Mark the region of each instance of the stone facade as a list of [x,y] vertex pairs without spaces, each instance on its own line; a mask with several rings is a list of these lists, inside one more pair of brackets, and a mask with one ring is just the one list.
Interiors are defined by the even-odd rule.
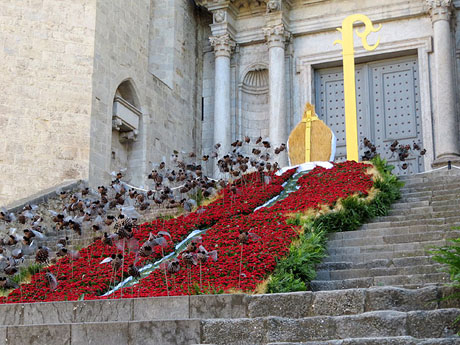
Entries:
[[0,2],[0,59],[1,63],[0,84],[1,91],[0,106],[0,204],[29,195],[42,189],[69,179],[88,179],[93,60],[94,54],[96,5],[95,0],[84,0],[76,2],[71,0],[55,1],[38,0],[26,1],[5,0]]
[[[372,67],[369,62],[385,67],[387,62],[400,57],[410,57],[417,65],[417,88],[413,107],[419,114],[421,126],[412,140],[422,143],[428,153],[417,169],[426,170],[458,159],[460,40],[457,10],[460,0],[359,1],[305,0],[128,0],[38,0],[23,2],[5,0],[0,3],[0,58],[2,62],[0,110],[0,204],[7,203],[70,179],[87,179],[93,186],[109,182],[111,170],[128,168],[127,177],[132,184],[143,185],[152,162],[168,157],[173,149],[208,154],[218,140],[225,148],[234,140],[244,135],[269,137],[273,143],[285,142],[289,133],[299,121],[306,101],[316,103],[320,94],[318,76],[329,68],[341,66],[341,47],[332,43],[341,37],[336,30],[347,15],[362,12],[384,28],[369,39],[381,38],[377,51],[368,52],[355,40],[356,62],[363,65],[364,74]],[[136,128],[113,122],[115,96],[125,102],[136,118]],[[371,107],[376,101],[371,96],[365,105]]]
[[[165,12],[163,0],[86,0],[77,2],[70,0],[38,0],[22,2],[8,0],[0,2],[0,58],[2,62],[0,112],[0,204],[6,204],[60,183],[64,180],[87,179],[93,186],[110,181],[110,172],[115,168],[128,168],[128,178],[133,184],[142,185],[152,162],[156,162],[176,149],[197,152],[201,150],[201,112],[203,39],[200,21],[209,16],[188,0],[170,0]],[[136,141],[130,140],[121,143],[112,127],[113,102],[121,83],[129,86],[130,102],[141,111]]]

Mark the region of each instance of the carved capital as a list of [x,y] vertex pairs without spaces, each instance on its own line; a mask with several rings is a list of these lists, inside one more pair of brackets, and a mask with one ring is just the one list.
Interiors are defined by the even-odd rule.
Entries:
[[433,23],[439,20],[450,20],[450,19],[452,12],[453,4],[452,0],[426,0],[426,3],[429,10],[429,12],[432,18]]
[[213,14],[213,22],[218,24],[222,23],[227,22],[227,13],[225,10],[219,9],[220,10],[216,10]]
[[268,44],[269,48],[274,47],[280,47],[284,48],[286,43],[290,40],[291,34],[290,32],[286,30],[284,25],[282,24],[281,24],[269,27],[263,29],[264,34]]
[[230,57],[233,50],[235,49],[236,43],[233,39],[231,39],[229,34],[226,34],[222,35],[209,37],[211,45],[214,49],[215,55],[217,57],[223,56],[227,57]]
[[270,13],[275,12],[281,10],[281,1],[279,0],[269,0],[267,3],[267,13]]

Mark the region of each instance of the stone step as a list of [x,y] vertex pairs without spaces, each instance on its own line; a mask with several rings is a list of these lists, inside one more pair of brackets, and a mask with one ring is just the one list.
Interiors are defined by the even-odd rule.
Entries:
[[460,178],[454,178],[456,179],[451,179],[447,181],[435,182],[437,181],[431,181],[423,183],[405,183],[404,187],[400,188],[402,193],[418,191],[440,191],[454,189],[460,189]]
[[460,213],[458,209],[454,209],[450,210],[442,210],[427,212],[420,214],[415,214],[408,212],[405,216],[404,214],[398,215],[390,215],[380,217],[376,217],[374,220],[375,223],[384,222],[404,222],[413,220],[420,221],[424,220],[428,221],[440,219],[445,219],[449,221],[458,221],[456,218],[460,219]]
[[366,237],[390,236],[399,235],[404,235],[417,233],[432,232],[443,232],[447,233],[451,232],[453,226],[448,224],[442,225],[432,225],[420,224],[422,225],[398,226],[390,227],[386,228],[368,229],[364,226],[359,230],[339,232],[328,234],[328,238],[332,241],[333,240],[348,240]]
[[432,265],[421,265],[401,267],[387,267],[365,268],[356,268],[340,270],[318,270],[316,280],[340,280],[357,278],[376,277],[382,276],[403,275],[428,274],[439,273],[443,266],[439,264],[434,264]]
[[387,259],[377,259],[361,263],[355,263],[347,261],[337,262],[325,262],[316,266],[317,270],[334,270],[357,269],[370,269],[374,268],[395,267],[406,267],[422,265],[432,265],[436,263],[433,261],[431,256],[416,256],[414,257],[397,258]]
[[386,245],[408,243],[418,243],[430,241],[437,241],[441,240],[459,238],[460,234],[460,230],[452,230],[450,231],[420,232],[405,234],[396,234],[376,236],[367,236],[360,238],[343,239],[329,240],[327,246],[328,250],[333,249],[360,247],[375,245]]
[[427,213],[433,212],[433,207],[428,205],[419,206],[415,206],[416,202],[411,205],[409,204],[410,207],[402,207],[402,203],[400,207],[393,205],[391,209],[389,210],[388,215],[389,216],[410,215],[423,215]]
[[421,242],[395,243],[386,244],[366,245],[362,246],[342,247],[327,248],[328,253],[331,255],[354,255],[374,253],[385,252],[402,252],[413,251],[415,252],[423,249],[428,250],[432,248],[446,245],[446,240],[429,240]]
[[[379,311],[347,316],[312,317],[300,319],[276,318],[222,320],[218,319],[202,321],[202,343],[223,345],[238,344],[249,344],[253,345],[277,342],[293,342],[318,341],[333,339],[373,337],[380,338],[403,336],[409,336],[420,339],[427,338],[442,338],[454,335],[459,328],[452,323],[460,313],[458,309],[443,309],[434,311],[399,312],[395,311]],[[430,327],[426,327],[426,320],[430,320]]]
[[391,207],[392,211],[394,209],[408,209],[412,208],[430,206],[431,204],[429,200],[424,200],[426,201],[420,201],[406,202],[402,202],[398,201],[392,204]]
[[431,273],[427,274],[399,275],[381,276],[345,279],[341,280],[315,280],[311,282],[311,287],[313,291],[331,290],[348,289],[377,287],[382,286],[395,286],[411,288],[418,288],[421,286],[432,284],[444,284],[450,282],[449,275],[446,273]]
[[429,202],[430,205],[436,208],[447,207],[454,207],[460,205],[460,199],[456,198],[456,199],[449,200],[433,201]]
[[440,218],[418,219],[412,220],[390,221],[386,221],[385,219],[371,223],[366,224],[361,227],[362,230],[371,229],[377,229],[398,227],[409,226],[432,225],[436,225],[443,226],[441,225],[457,226],[460,222],[460,216],[454,216],[456,217]]
[[324,263],[335,262],[345,262],[343,261],[352,262],[355,264],[364,263],[374,260],[383,259],[391,260],[400,259],[410,259],[416,257],[425,256],[429,254],[427,249],[419,249],[417,250],[413,250],[394,252],[379,252],[363,254],[357,254],[353,255],[347,254],[331,255],[327,257],[323,260]]
[[460,345],[460,338],[456,337],[442,338],[420,339],[408,336],[399,336],[401,337],[369,338],[370,337],[362,338],[354,338],[331,340],[296,343],[292,342],[282,342],[270,343],[266,345]]
[[401,207],[396,206],[389,210],[388,216],[409,215],[423,215],[427,213],[433,213],[437,216],[446,217],[441,213],[444,212],[448,215],[455,211],[458,213],[460,213],[459,209],[460,201],[456,199],[451,201],[442,201],[447,204],[442,205],[434,204],[436,205],[413,206],[412,207],[410,203],[407,208],[400,206]]

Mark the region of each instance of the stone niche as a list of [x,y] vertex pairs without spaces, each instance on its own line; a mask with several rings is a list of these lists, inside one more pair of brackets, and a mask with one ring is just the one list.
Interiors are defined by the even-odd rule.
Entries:
[[269,129],[268,125],[269,121],[269,76],[268,69],[264,66],[262,66],[251,69],[245,76],[242,84],[240,88],[242,97],[240,115],[241,113],[241,136],[247,136],[251,138],[251,145],[249,145],[248,150],[252,149],[255,142],[259,136],[266,137],[269,135]]
[[142,168],[143,154],[142,140],[138,140],[142,134],[141,128],[142,120],[142,113],[136,92],[132,83],[129,80],[122,83],[118,88],[113,101],[112,122],[111,159],[111,171],[118,171],[123,170],[127,172],[126,176],[127,180],[135,179],[130,182],[140,182],[134,177],[133,172]]

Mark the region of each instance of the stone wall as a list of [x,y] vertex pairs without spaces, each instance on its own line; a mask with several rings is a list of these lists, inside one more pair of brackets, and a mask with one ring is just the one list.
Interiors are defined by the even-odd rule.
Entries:
[[[127,1],[121,0],[103,0],[98,2],[96,28],[94,73],[93,82],[93,108],[91,133],[90,184],[95,185],[108,181],[111,163],[112,106],[116,89],[124,80],[129,80],[134,87],[142,114],[138,138],[136,142],[132,144],[129,176],[130,182],[139,185],[144,184],[147,171],[151,170],[151,164],[171,155],[173,149],[192,151],[201,150],[201,56],[196,52],[201,51],[200,26],[194,4],[186,0],[175,0],[172,4],[175,10],[163,11],[154,6],[156,1],[146,0]],[[166,85],[164,75],[154,75],[155,69],[151,69],[152,55],[163,50],[162,42],[165,42],[167,54],[164,63],[173,66],[173,74]],[[173,24],[162,34],[159,40],[154,36],[160,33],[152,23],[163,15],[167,17],[160,19]],[[158,59],[156,54],[152,60]]]
[[0,84],[0,205],[32,194],[42,189],[56,185],[67,179],[88,179],[89,145],[89,131],[91,108],[92,77],[96,4],[96,0],[37,0],[31,1],[1,0],[0,5],[0,59],[1,63]]

